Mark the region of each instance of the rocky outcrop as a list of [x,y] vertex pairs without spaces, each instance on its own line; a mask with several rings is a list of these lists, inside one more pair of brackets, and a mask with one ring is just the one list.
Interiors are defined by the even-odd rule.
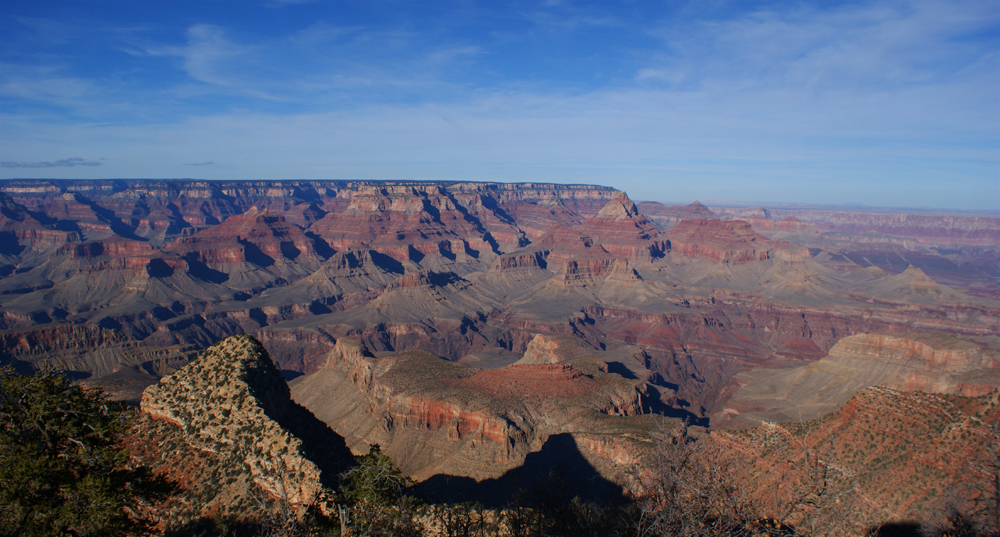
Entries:
[[582,355],[589,350],[577,339],[566,335],[544,334],[537,334],[528,344],[521,359],[516,362],[517,365],[536,365],[557,364]]
[[[323,488],[349,460],[343,441],[327,429],[308,412],[291,401],[287,386],[260,343],[245,334],[228,338],[209,348],[184,368],[163,378],[144,392],[141,404],[142,416],[135,434],[139,445],[145,439],[156,438],[159,442],[186,446],[222,463],[224,473],[209,483],[191,483],[187,489],[196,492],[197,501],[191,501],[184,511],[187,516],[196,517],[215,512],[240,515],[240,505],[249,501],[258,490],[301,514],[319,500]],[[145,443],[142,453],[154,467],[170,464],[171,453],[158,453],[156,447]]]
[[460,281],[461,279],[458,275],[452,272],[441,273],[428,270],[422,270],[407,274],[398,278],[386,288],[387,292],[393,290],[407,288],[427,286],[443,286]]
[[130,240],[121,238],[111,238],[101,241],[89,241],[84,243],[62,248],[59,253],[66,253],[79,258],[91,258],[101,256],[121,257],[126,256],[145,256],[147,262],[153,250],[150,244],[145,241]]
[[[450,257],[485,254],[494,250],[493,240],[481,221],[459,206],[447,190],[435,185],[362,187],[352,193],[347,207],[341,212],[328,214],[311,226],[310,231],[321,237],[336,250],[352,248],[371,248],[398,261],[418,261],[424,256],[439,256]],[[508,232],[516,235],[516,228],[510,223]]]
[[991,392],[1000,385],[1000,349],[991,348],[973,341],[941,333],[911,333],[907,334],[861,334],[843,339],[832,348],[826,360],[849,368],[851,363],[870,364],[863,374],[871,383],[884,385],[897,390],[976,396]]
[[501,255],[496,259],[491,267],[492,271],[507,271],[521,269],[547,269],[547,264],[546,257],[549,252],[543,251],[537,251],[533,252],[517,253],[506,255]]
[[563,262],[562,270],[558,274],[556,282],[566,285],[590,285],[609,279],[620,281],[637,281],[642,279],[624,258],[579,259],[567,260]]
[[228,218],[225,222],[199,232],[189,238],[184,238],[165,248],[166,252],[175,253],[183,257],[192,258],[214,268],[228,268],[234,264],[250,262],[262,266],[271,266],[277,261],[294,262],[299,265],[315,267],[320,262],[311,239],[305,236],[301,229],[288,223],[283,216],[270,214],[267,210],[251,207],[247,212]]
[[64,229],[57,229],[51,221],[43,222],[38,218],[43,216],[29,211],[27,207],[18,203],[5,192],[0,192],[0,254],[13,255],[19,255],[26,249],[36,248],[42,250],[52,247],[80,241],[80,236],[78,232]]

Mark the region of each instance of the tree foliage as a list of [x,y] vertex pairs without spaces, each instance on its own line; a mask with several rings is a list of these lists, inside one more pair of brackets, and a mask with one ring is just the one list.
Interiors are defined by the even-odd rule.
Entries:
[[85,390],[72,384],[61,375],[50,370],[43,370],[30,377],[20,375],[10,367],[0,369],[0,532],[4,535],[67,535],[92,536],[142,534],[148,532],[149,524],[136,514],[139,502],[157,497],[165,491],[161,482],[153,478],[146,469],[129,467],[129,453],[120,445],[129,411],[125,405],[108,400],[100,390]]
[[419,528],[414,519],[415,511],[414,500],[405,493],[412,483],[392,461],[389,457],[381,452],[377,444],[371,446],[368,454],[356,457],[356,465],[341,476],[341,484],[338,496],[338,516],[343,534],[373,536],[384,535],[403,536],[420,534]]

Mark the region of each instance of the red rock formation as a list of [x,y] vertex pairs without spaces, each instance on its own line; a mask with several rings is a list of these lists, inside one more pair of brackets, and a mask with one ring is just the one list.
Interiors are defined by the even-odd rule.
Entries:
[[791,369],[758,369],[739,374],[734,379],[735,389],[723,410],[713,421],[722,427],[742,427],[755,425],[762,420],[779,421],[815,418],[835,410],[861,390],[878,385],[900,390],[980,396],[991,392],[1000,387],[1000,350],[989,347],[986,341],[978,342],[941,333],[856,334],[841,339],[823,359]]
[[[843,339],[832,348],[827,359],[833,361],[862,360],[874,366],[901,367],[906,373],[887,379],[880,378],[880,382],[891,388],[907,391],[919,391],[937,393],[950,393],[972,397],[986,394],[1000,386],[1000,350],[988,348],[970,341],[939,333],[861,334]],[[873,380],[878,376],[873,371],[865,376]]]
[[[642,412],[646,391],[642,380],[625,380],[619,375],[605,372],[593,358],[574,359],[571,363],[516,365],[494,370],[478,370],[464,365],[446,362],[426,353],[410,351],[382,358],[373,358],[358,340],[342,338],[330,355],[327,367],[293,385],[295,398],[347,438],[349,444],[359,451],[367,444],[378,443],[406,471],[419,480],[441,473],[479,478],[496,477],[521,463],[529,451],[539,448],[549,434],[582,428],[589,415],[578,410],[585,408],[615,416],[618,421]],[[578,344],[566,339],[563,343],[577,348]]]
[[[247,244],[252,245],[271,261],[280,259],[305,263],[319,263],[312,240],[305,236],[302,230],[287,222],[282,216],[269,214],[266,210],[252,208],[244,214],[231,217],[223,223],[201,231],[189,238],[183,238],[165,248],[165,252],[178,254],[184,257],[193,255],[195,259],[214,267],[230,264],[247,262]],[[249,261],[259,263],[269,261],[253,257],[258,252],[252,252]]]
[[32,248],[45,249],[52,246],[58,246],[71,242],[79,242],[80,238],[78,232],[53,229],[48,225],[44,224],[31,214],[26,207],[16,202],[6,193],[0,191],[0,253],[18,254],[21,248]]
[[543,250],[542,251],[528,252],[517,254],[503,255],[498,257],[491,266],[491,270],[496,271],[507,271],[527,268],[532,269],[545,269],[547,266],[546,257],[549,253]]
[[519,365],[515,364],[501,369],[482,371],[468,378],[454,381],[451,385],[469,387],[498,397],[543,398],[575,398],[583,396],[594,389],[593,381],[569,364],[531,365]]
[[91,258],[101,256],[123,257],[128,256],[144,256],[147,263],[153,250],[149,242],[124,239],[119,236],[99,241],[90,241],[61,249],[59,253],[63,254],[68,253],[75,257],[82,258]]
[[371,248],[398,261],[417,261],[424,256],[440,256],[453,258],[469,254],[478,255],[492,250],[489,236],[478,223],[467,218],[448,194],[437,186],[415,187],[407,186],[364,187],[353,194],[349,206],[342,212],[328,214],[308,228],[321,237],[337,250]]
[[739,264],[756,261],[764,261],[770,259],[772,250],[776,247],[774,243],[762,235],[753,231],[749,223],[740,221],[725,222],[716,220],[683,220],[667,233],[671,251],[686,257],[699,257],[722,263]]
[[561,363],[581,356],[589,350],[578,340],[570,336],[553,334],[537,334],[527,345],[521,358],[515,365],[547,365]]
[[[499,218],[515,223],[521,234],[533,242],[555,226],[571,227],[584,222],[586,218],[596,215],[618,192],[613,189],[583,185],[555,185],[531,183],[509,184],[460,183],[453,187],[457,193],[473,191],[488,193],[487,199],[496,201],[496,208],[494,212]],[[516,246],[523,246],[524,242],[519,242]]]
[[591,237],[612,255],[632,261],[645,260],[663,255],[667,248],[666,241],[657,228],[643,215],[625,193],[620,193],[600,210],[597,215],[589,219],[582,225],[577,228],[581,234]]
[[[988,247],[975,249],[978,272],[966,276],[966,252],[943,251],[908,272],[905,265],[859,271],[894,252],[896,238],[887,235],[795,236],[794,240],[816,240],[810,251],[763,238],[741,222],[686,222],[662,235],[625,195],[604,187],[529,184],[305,181],[0,181],[0,189],[10,202],[0,204],[0,325],[11,327],[65,319],[69,322],[115,327],[149,343],[191,343],[202,347],[240,330],[270,335],[281,365],[312,372],[331,340],[355,334],[380,353],[419,347],[456,361],[472,353],[487,353],[497,364],[526,349],[536,333],[567,334],[594,348],[613,349],[637,343],[647,348],[645,363],[699,412],[709,413],[731,376],[748,368],[819,360],[839,338],[860,332],[934,330],[987,336],[1000,331],[1000,307],[993,301],[948,288],[937,274],[962,274],[962,287],[982,283],[979,295],[990,296],[996,284]],[[776,221],[789,215],[765,208],[748,213],[775,235],[810,231],[806,216]],[[710,219],[705,206],[693,205],[673,212]],[[62,221],[36,212],[47,207],[62,210]],[[846,241],[864,242],[865,252],[840,248]],[[899,259],[931,254],[900,250]],[[674,251],[666,254],[665,238],[674,238]],[[937,273],[926,267],[941,262]]]
[[562,269],[557,277],[559,282],[565,285],[590,285],[596,282],[611,279],[618,281],[637,281],[642,279],[624,258],[598,258],[596,259],[576,259],[564,261]]

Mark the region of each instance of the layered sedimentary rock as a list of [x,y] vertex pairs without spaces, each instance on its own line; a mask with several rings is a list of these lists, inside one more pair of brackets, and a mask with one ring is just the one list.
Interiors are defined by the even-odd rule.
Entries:
[[[655,385],[678,392],[676,413],[704,421],[723,409],[733,375],[759,367],[792,368],[822,358],[839,339],[858,333],[937,330],[960,335],[989,335],[1000,331],[1000,302],[988,298],[997,281],[987,268],[991,253],[981,246],[972,263],[962,252],[899,252],[914,264],[838,248],[842,241],[808,231],[816,223],[797,222],[763,207],[743,216],[769,222],[769,229],[756,231],[741,221],[719,221],[702,205],[690,205],[671,214],[692,216],[663,234],[623,192],[586,185],[345,181],[0,181],[0,328],[26,330],[45,323],[103,327],[119,332],[134,346],[135,358],[115,354],[124,371],[147,361],[140,358],[146,351],[177,346],[200,349],[240,331],[258,335],[280,368],[308,374],[318,370],[335,341],[356,336],[378,355],[419,348],[452,361],[502,368],[518,360],[538,334],[572,338],[589,347],[613,352],[631,345],[643,345],[642,366],[658,375]],[[81,362],[95,379],[113,368],[88,359]],[[793,245],[767,238],[786,232]],[[953,287],[966,267],[978,267]]]
[[767,238],[753,231],[749,223],[736,221],[732,222],[725,222],[714,220],[682,220],[668,232],[671,252],[688,257],[699,257],[718,262],[737,264],[755,261],[764,261],[770,258],[773,245]]
[[329,214],[309,227],[311,231],[324,238],[336,251],[351,248],[371,248],[400,261],[418,260],[428,255],[458,256],[466,254],[466,250],[492,250],[484,233],[480,226],[458,211],[453,199],[441,190],[403,186],[363,188],[352,194],[348,207],[342,212]]
[[[962,221],[964,236],[930,231],[946,218],[907,230],[899,218],[856,217],[877,232],[830,227],[804,213],[787,214],[768,208],[716,214],[699,204],[674,209],[636,203],[614,189],[581,185],[339,181],[0,181],[0,328],[0,358],[28,371],[48,363],[128,400],[160,376],[175,374],[151,392],[142,421],[148,434],[134,445],[144,459],[183,482],[186,497],[171,508],[180,516],[201,516],[224,504],[235,513],[255,496],[291,496],[299,507],[317,490],[316,469],[326,468],[294,425],[309,420],[288,399],[277,369],[293,378],[292,395],[345,438],[326,443],[363,452],[377,442],[408,474],[431,483],[496,482],[572,452],[607,479],[621,480],[626,466],[640,462],[664,414],[714,428],[820,416],[876,382],[901,389],[977,395],[998,384],[994,339],[1000,328],[995,246],[988,245],[990,223]],[[247,340],[229,341],[182,371],[194,352],[239,332],[253,333],[274,361],[258,360],[260,346]],[[892,416],[907,394],[865,399],[869,414],[884,403]],[[294,490],[278,491],[284,469],[304,476]],[[897,495],[873,489],[878,498],[923,504],[920,494]],[[246,430],[265,441],[253,444]]]
[[613,256],[632,261],[644,260],[662,256],[667,248],[666,240],[652,222],[640,213],[635,203],[622,193],[608,202],[596,215],[577,228],[585,235],[591,237]]
[[965,288],[979,296],[1000,297],[1000,288],[996,279],[995,268],[1000,260],[1000,218],[995,214],[935,214],[927,210],[920,214],[903,214],[886,211],[853,212],[789,207],[775,208],[716,208],[723,218],[734,218],[750,222],[754,229],[774,240],[785,240],[798,245],[829,252],[828,262],[840,262],[845,269],[855,265],[878,267],[891,273],[900,272],[911,265],[921,269],[938,282]]
[[53,219],[42,214],[29,211],[27,207],[18,203],[6,193],[0,192],[0,254],[15,256],[23,254],[26,249],[44,250],[53,247],[61,246],[67,243],[79,242],[80,236],[78,232],[68,229],[59,229]]
[[65,371],[69,377],[88,386],[100,386],[113,398],[137,403],[144,389],[161,377],[179,369],[198,353],[192,345],[157,347],[144,344],[117,330],[91,325],[74,325],[54,323],[40,325],[27,329],[0,330],[0,361],[14,365],[21,373],[30,374],[42,368]]
[[350,461],[343,440],[327,429],[307,411],[291,401],[287,385],[261,345],[248,335],[232,336],[212,346],[184,368],[163,378],[144,392],[141,404],[142,413],[132,436],[133,451],[143,463],[170,477],[183,480],[180,505],[166,507],[165,511],[178,519],[193,519],[214,513],[239,517],[258,500],[276,502],[300,514],[319,502],[324,488]]
[[[273,260],[295,260],[301,262],[300,256],[304,256],[311,261],[317,258],[313,241],[305,236],[301,229],[288,223],[283,216],[270,213],[266,210],[253,207],[245,213],[228,218],[225,222],[198,233],[188,239],[182,239],[165,250],[182,254],[193,253],[200,257],[199,261],[214,265],[222,265],[228,263],[243,262],[247,260],[246,243],[253,244],[261,254]],[[235,242],[240,244],[244,247],[234,251],[221,246]],[[217,250],[213,246],[221,247]]]

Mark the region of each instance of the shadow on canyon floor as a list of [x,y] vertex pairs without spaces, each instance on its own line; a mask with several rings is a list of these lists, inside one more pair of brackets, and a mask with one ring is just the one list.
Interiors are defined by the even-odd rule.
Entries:
[[434,503],[480,502],[487,507],[499,507],[514,504],[535,504],[577,498],[585,502],[606,505],[621,503],[626,499],[620,486],[602,477],[594,467],[581,454],[571,434],[562,433],[550,436],[539,451],[528,454],[523,465],[508,471],[498,478],[479,481],[466,477],[441,474],[431,477],[416,487],[414,493],[423,500]]
[[865,535],[870,535],[874,537],[919,537],[927,534],[920,532],[921,524],[910,522],[893,522],[871,527],[867,529]]

